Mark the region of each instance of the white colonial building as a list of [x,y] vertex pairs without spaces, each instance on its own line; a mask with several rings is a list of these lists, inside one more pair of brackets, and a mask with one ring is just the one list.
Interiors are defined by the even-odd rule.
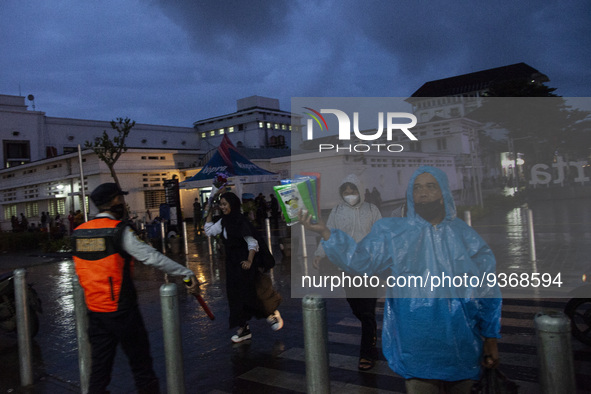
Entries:
[[[112,136],[117,132],[112,129],[109,121],[88,120],[48,117],[44,112],[31,110],[25,105],[25,97],[0,95],[0,137],[2,141],[0,179],[0,230],[11,230],[11,216],[20,217],[21,212],[32,223],[40,223],[41,212],[48,212],[52,218],[59,214],[64,216],[83,207],[78,146],[82,147],[82,164],[86,197],[100,183],[113,181],[108,168],[92,151],[83,149],[85,141],[90,141],[106,132]],[[128,202],[132,210],[142,218],[148,210],[157,215],[159,204],[165,202],[163,180],[197,173],[196,166],[203,152],[200,148],[200,140],[192,127],[182,127],[135,124],[125,144],[131,148],[117,161],[115,168],[123,188],[130,191]],[[86,200],[86,207],[91,214],[95,213],[95,207]]]
[[[92,141],[106,131],[111,136],[117,135],[108,121],[88,120],[50,117],[40,111],[30,110],[23,96],[0,95],[0,137],[2,141],[0,177],[0,230],[11,230],[11,217],[23,214],[30,223],[40,223],[41,212],[48,212],[51,217],[58,215],[67,216],[71,211],[82,210],[84,205],[92,217],[97,208],[88,203],[88,195],[100,183],[113,181],[108,168],[92,151],[83,148],[86,141]],[[126,199],[131,209],[139,219],[158,216],[158,207],[166,201],[164,181],[174,179],[182,181],[198,172],[208,153],[219,144],[222,129],[230,134],[236,145],[253,148],[272,147],[276,154],[289,155],[290,114],[280,110],[277,100],[255,96],[238,101],[238,111],[233,114],[196,122],[194,127],[180,127],[159,125],[135,124],[126,141],[128,149],[116,163],[115,168],[123,189],[130,192]],[[179,197],[184,217],[192,217],[192,206],[198,190],[182,190]],[[82,189],[78,146],[81,146],[81,159],[84,178],[84,194]],[[82,200],[83,193],[86,197],[86,204]]]

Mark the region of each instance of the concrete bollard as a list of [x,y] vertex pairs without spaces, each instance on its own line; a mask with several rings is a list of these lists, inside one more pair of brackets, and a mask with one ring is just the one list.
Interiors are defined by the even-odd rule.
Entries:
[[328,336],[326,314],[326,306],[325,302],[320,296],[314,295],[306,295],[302,301],[304,333],[305,352],[307,392],[317,394],[330,393],[329,365],[328,342]]
[[167,384],[167,392],[173,394],[185,394],[185,388],[183,362],[183,356],[180,331],[180,324],[178,302],[178,293],[176,284],[171,283],[162,285],[160,289],[163,329],[165,357]]
[[91,349],[88,334],[88,317],[83,290],[76,275],[74,275],[72,282],[73,290],[74,308],[76,320],[76,326],[78,350],[78,360],[81,388],[81,392],[84,394],[88,393],[89,387],[89,382],[91,370]]
[[540,362],[540,382],[543,394],[562,393],[575,393],[576,389],[573,357],[571,341],[571,330],[570,321],[564,313],[557,311],[546,314],[540,312],[534,317],[538,346],[538,355]]
[[14,271],[14,284],[15,302],[17,325],[19,362],[21,383],[22,386],[28,386],[33,384],[32,355],[32,348],[30,328],[30,312],[28,304],[26,277],[26,270],[21,268]]
[[472,226],[471,221],[471,211],[467,210],[465,211],[464,212],[464,221],[470,226]]
[[528,229],[529,245],[530,257],[530,261],[536,261],[536,256],[535,239],[533,219],[533,212],[531,209],[527,209],[527,223]]

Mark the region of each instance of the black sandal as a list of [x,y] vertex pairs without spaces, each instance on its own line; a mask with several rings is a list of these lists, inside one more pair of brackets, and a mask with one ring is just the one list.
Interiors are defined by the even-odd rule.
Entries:
[[371,369],[375,366],[375,360],[361,357],[359,360],[358,369],[362,371],[367,371]]

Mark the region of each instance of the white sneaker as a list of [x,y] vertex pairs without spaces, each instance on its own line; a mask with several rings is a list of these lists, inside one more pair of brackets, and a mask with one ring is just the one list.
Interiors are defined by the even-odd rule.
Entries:
[[231,337],[232,342],[235,343],[239,343],[241,342],[252,338],[252,335],[250,330],[248,324],[243,327],[241,327],[238,329],[236,334]]
[[268,316],[266,320],[271,325],[271,329],[274,331],[278,331],[282,328],[284,323],[278,310],[275,310],[273,314]]

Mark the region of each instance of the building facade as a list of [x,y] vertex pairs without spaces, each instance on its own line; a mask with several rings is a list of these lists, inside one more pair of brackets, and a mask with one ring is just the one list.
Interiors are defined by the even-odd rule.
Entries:
[[[498,179],[512,176],[518,171],[523,178],[523,167],[520,161],[513,161],[513,155],[520,155],[512,150],[505,133],[496,131],[491,133],[484,125],[470,118],[470,113],[482,106],[483,99],[491,88],[497,85],[516,81],[531,84],[541,84],[549,81],[549,77],[523,62],[515,64],[427,82],[411,95],[406,101],[412,105],[413,111],[419,122],[417,128],[423,136],[420,149],[425,152],[434,152],[447,149],[455,150],[457,166],[470,183],[490,185],[497,183]],[[512,161],[517,163],[517,171],[513,169]]]
[[[106,132],[111,136],[117,135],[109,121],[104,121],[49,117],[43,112],[28,109],[23,96],[0,95],[0,138],[2,142],[0,174],[0,230],[11,230],[11,218],[23,214],[30,223],[39,223],[43,212],[48,212],[51,217],[66,216],[72,211],[87,209],[92,217],[97,209],[82,198],[103,182],[112,182],[109,168],[91,151],[83,148],[86,141],[92,141]],[[234,143],[244,149],[259,154],[268,164],[268,158],[289,154],[290,130],[290,114],[280,110],[278,100],[254,96],[238,100],[238,109],[236,113],[196,122],[193,127],[179,127],[136,123],[126,140],[127,150],[116,163],[115,170],[124,189],[130,192],[126,199],[134,217],[149,220],[158,215],[158,207],[165,202],[165,181],[175,179],[182,181],[198,172],[202,164],[209,160],[208,152],[215,151],[224,133],[228,133]],[[179,195],[184,218],[193,217],[192,208],[194,200],[198,195],[198,190],[182,190]],[[79,145],[84,176],[84,191],[82,187],[78,150]]]
[[201,141],[201,148],[207,150],[215,150],[219,145],[224,135],[228,135],[233,144],[238,148],[262,149],[266,148],[286,151],[283,155],[289,155],[289,149],[291,145],[291,113],[280,110],[279,100],[258,96],[253,96],[237,100],[237,111],[233,113],[202,120],[195,122],[194,126]]

